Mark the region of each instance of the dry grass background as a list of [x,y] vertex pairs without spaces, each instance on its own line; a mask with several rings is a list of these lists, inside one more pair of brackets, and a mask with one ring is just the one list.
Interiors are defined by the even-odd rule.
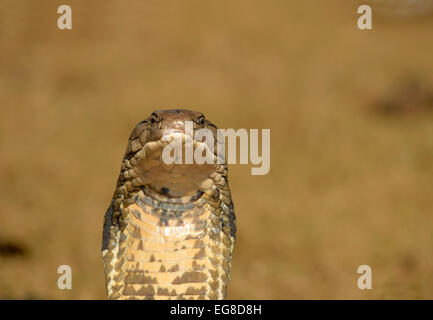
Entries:
[[[306,299],[433,298],[433,199],[433,113],[428,112],[431,100],[425,100],[422,109],[417,98],[407,98],[413,112],[398,111],[392,116],[376,112],[373,106],[385,99],[400,101],[398,85],[415,76],[428,94],[433,92],[433,17],[398,19],[373,16],[374,31],[361,31],[356,28],[357,2],[338,0],[320,1],[160,1],[154,0],[100,1],[46,1],[0,0],[0,248],[0,298],[105,299],[102,259],[100,255],[102,220],[113,193],[127,139],[133,126],[155,109],[168,106],[196,109],[223,128],[271,128],[271,172],[266,176],[250,176],[250,166],[230,166],[230,179],[238,222],[238,232],[228,297],[232,299]],[[73,9],[73,31],[59,31],[56,26],[58,5],[68,3]],[[362,291],[357,288],[357,266],[368,263],[373,269],[373,290]],[[69,264],[73,272],[73,290],[57,290],[57,266]]]

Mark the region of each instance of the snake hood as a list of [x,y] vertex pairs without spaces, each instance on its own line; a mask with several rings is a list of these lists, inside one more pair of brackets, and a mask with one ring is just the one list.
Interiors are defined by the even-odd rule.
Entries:
[[[130,135],[113,199],[105,215],[102,252],[105,269],[107,290],[109,298],[116,299],[130,298],[135,299],[221,299],[225,298],[235,238],[235,216],[227,176],[227,165],[217,157],[217,127],[204,117],[202,113],[193,111],[176,109],[155,111],[145,120],[137,124]],[[168,163],[165,158],[174,152],[166,152],[174,140],[179,141],[182,147],[181,159]],[[187,146],[192,153],[197,152],[211,157],[211,161],[200,164],[187,162]],[[193,132],[200,129],[208,129],[216,139],[211,143],[196,140]]]

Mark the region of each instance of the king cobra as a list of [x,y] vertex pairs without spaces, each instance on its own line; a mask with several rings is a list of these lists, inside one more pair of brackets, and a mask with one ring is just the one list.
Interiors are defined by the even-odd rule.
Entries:
[[204,117],[202,113],[179,109],[155,111],[145,120],[137,124],[130,135],[113,199],[105,215],[103,233],[102,254],[104,263],[106,286],[109,299],[225,299],[230,271],[236,231],[234,210],[227,178],[227,166],[225,161],[217,161],[217,152],[211,154],[215,161],[202,164],[185,162],[168,164],[163,159],[163,149],[175,138],[182,138],[183,146],[189,141],[194,151],[200,147],[204,147],[204,142],[198,141],[185,128],[186,121],[192,121],[194,130],[207,128],[212,132],[217,145],[217,127]]

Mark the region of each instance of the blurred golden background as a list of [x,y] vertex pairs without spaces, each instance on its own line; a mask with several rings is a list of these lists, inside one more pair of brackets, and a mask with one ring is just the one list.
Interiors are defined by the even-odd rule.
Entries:
[[[251,176],[250,165],[231,165],[229,178],[237,216],[238,233],[228,294],[229,299],[370,299],[433,298],[433,15],[429,13],[399,17],[373,12],[373,30],[359,30],[357,26],[359,2],[339,0],[318,1],[258,0],[222,1],[93,0],[49,1],[0,0],[0,299],[106,299],[102,259],[100,254],[103,217],[113,194],[127,140],[132,128],[156,109],[179,107],[200,111],[221,128],[271,128],[271,170],[267,176]],[[369,264],[373,271],[373,290],[361,290],[357,288],[358,265]],[[57,8],[63,4],[71,5],[73,30],[60,31],[57,27]],[[59,290],[57,268],[64,263],[72,267],[72,290]]]

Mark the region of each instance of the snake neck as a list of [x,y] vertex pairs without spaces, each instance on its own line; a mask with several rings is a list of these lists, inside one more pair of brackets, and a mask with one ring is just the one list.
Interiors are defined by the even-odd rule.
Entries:
[[228,271],[230,267],[231,255],[230,247],[232,242],[223,232],[224,224],[220,200],[213,202],[210,196],[200,192],[192,197],[173,198],[158,194],[147,188],[143,188],[128,199],[130,203],[126,206],[121,206],[120,226],[116,239],[119,248],[115,256],[108,255],[107,262],[108,270],[113,276],[108,285],[111,298],[132,299],[194,298],[203,299],[208,298],[213,299],[224,298],[228,279]]

